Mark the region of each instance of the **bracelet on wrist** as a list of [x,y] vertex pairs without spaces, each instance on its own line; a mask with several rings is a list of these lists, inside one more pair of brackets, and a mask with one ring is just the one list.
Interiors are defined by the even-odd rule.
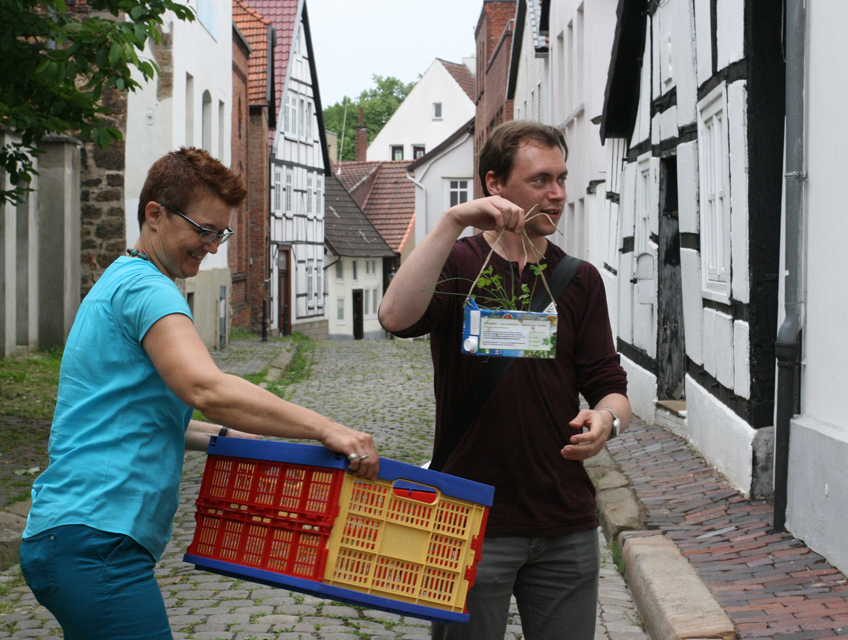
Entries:
[[222,426],[218,434],[219,438],[220,437],[226,436],[230,428],[226,426]]

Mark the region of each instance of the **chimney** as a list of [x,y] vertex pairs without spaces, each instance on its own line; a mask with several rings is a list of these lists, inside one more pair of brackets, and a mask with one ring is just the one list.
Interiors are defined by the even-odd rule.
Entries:
[[364,124],[364,116],[363,107],[359,107],[359,125],[355,127],[355,161],[365,161],[368,144],[368,132],[367,128]]

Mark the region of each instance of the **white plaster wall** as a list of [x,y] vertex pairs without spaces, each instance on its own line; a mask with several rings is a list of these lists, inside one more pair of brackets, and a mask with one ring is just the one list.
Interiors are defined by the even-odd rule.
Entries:
[[801,415],[792,420],[790,443],[787,522],[788,529],[844,572],[848,570],[848,544],[844,533],[848,522],[848,398],[845,392],[844,362],[848,359],[848,298],[843,293],[848,261],[844,248],[848,242],[848,225],[842,213],[844,206],[840,186],[844,178],[844,150],[848,140],[848,131],[843,121],[848,102],[848,83],[834,81],[834,60],[846,60],[848,48],[844,35],[844,25],[848,23],[848,4],[836,1],[813,0],[807,3],[806,72],[806,172],[804,214],[806,221],[805,285],[806,293],[803,338],[804,364],[802,376]]
[[753,441],[755,430],[701,386],[687,374],[686,379],[687,421],[687,429],[691,442],[711,465],[724,475],[732,486],[746,495],[750,493],[752,477]]
[[[128,94],[128,100],[125,207],[128,246],[132,246],[138,236],[137,208],[139,195],[149,167],[161,156],[186,144],[186,73],[194,77],[194,129],[192,138],[195,146],[200,147],[202,139],[202,94],[208,90],[211,96],[211,153],[228,167],[230,163],[230,147],[232,100],[232,4],[225,0],[210,0],[217,10],[218,33],[216,38],[197,20],[191,22],[179,21],[170,13],[166,15],[165,24],[170,26],[173,36],[172,60],[173,74],[172,96],[160,102],[157,98],[158,78],[145,84],[143,89]],[[201,266],[202,270],[227,269],[227,245],[222,245],[216,254],[209,254]],[[223,125],[223,139],[219,138],[219,102],[224,102]],[[196,0],[186,3],[196,11]],[[148,47],[145,56],[152,57]]]
[[[338,280],[335,263],[328,268],[326,280],[327,286],[326,304],[329,323],[329,339],[354,339],[353,314],[353,290],[363,289],[363,296],[369,295],[368,313],[363,315],[363,333],[366,338],[385,337],[385,332],[382,328],[377,317],[377,311],[382,300],[382,258],[358,258],[344,257],[340,258],[343,267],[343,278]],[[344,319],[338,320],[338,298],[343,297]],[[366,260],[372,260],[376,267],[376,273],[366,273]],[[357,280],[353,279],[353,260],[357,261]],[[338,257],[329,253],[325,258],[329,262],[335,262]],[[377,306],[373,304],[373,290],[377,290]]]
[[676,1],[667,5],[672,14],[670,19],[671,25],[671,45],[672,49],[674,82],[677,88],[677,108],[678,124],[682,125],[694,123],[696,119],[697,97],[697,89],[698,85],[695,34],[695,21],[694,8],[691,2]]
[[694,9],[696,45],[697,85],[699,86],[709,79],[712,74],[712,39],[711,0],[694,0]]
[[677,147],[678,191],[678,199],[679,233],[699,233],[698,186],[698,158],[697,141],[682,144]]
[[789,461],[790,476],[788,486],[786,523],[788,529],[843,572],[848,571],[848,546],[845,535],[848,524],[848,475],[844,472],[848,464],[848,432],[842,427],[822,423],[805,416],[797,416],[791,421]]
[[[403,144],[404,148],[404,160],[412,160],[412,145],[424,144],[425,152],[432,150],[475,115],[475,105],[438,59],[435,60],[368,147],[366,156],[368,161],[382,161],[391,160],[391,146]],[[442,102],[442,119],[433,119],[433,106],[435,102]]]
[[640,417],[644,421],[650,423],[655,422],[656,406],[656,397],[657,379],[658,378],[621,354],[620,358],[621,364],[627,374],[628,390],[628,397],[634,414]]
[[750,328],[747,322],[735,319],[733,329],[733,352],[734,356],[733,367],[733,388],[735,393],[739,396],[747,399],[750,398],[750,364],[749,360],[750,346]]
[[[449,194],[446,182],[451,179],[469,179],[469,199],[473,199],[473,185],[474,157],[473,138],[471,134],[464,134],[442,153],[417,168],[413,177],[416,184],[416,206],[415,245],[417,246],[435,226],[449,207]],[[462,234],[470,235],[471,228]]]
[[702,299],[700,293],[700,254],[693,249],[681,248],[681,271],[683,298],[684,333],[687,356],[698,364],[704,365],[703,344],[703,316]]
[[745,3],[738,0],[716,0],[716,7],[717,70],[721,70],[744,57],[744,11]]
[[727,117],[730,164],[731,248],[731,291],[734,299],[743,303],[748,303],[750,299],[749,272],[748,211],[748,188],[749,172],[747,146],[747,99],[746,82],[740,81],[727,86]]

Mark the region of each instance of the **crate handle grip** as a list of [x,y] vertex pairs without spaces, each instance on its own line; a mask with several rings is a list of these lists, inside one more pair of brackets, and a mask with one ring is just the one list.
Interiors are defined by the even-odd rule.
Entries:
[[431,505],[436,503],[441,497],[439,490],[433,487],[413,482],[403,479],[399,479],[392,482],[393,493],[399,497],[410,500]]

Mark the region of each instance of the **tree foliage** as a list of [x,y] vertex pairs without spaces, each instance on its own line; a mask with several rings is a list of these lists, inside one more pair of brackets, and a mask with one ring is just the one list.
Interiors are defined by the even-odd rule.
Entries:
[[37,142],[47,134],[73,133],[84,141],[90,140],[104,148],[123,134],[108,122],[109,109],[100,102],[104,90],[133,91],[155,76],[158,70],[154,62],[142,56],[148,38],[160,44],[163,14],[170,9],[179,20],[194,20],[191,8],[174,0],[89,0],[86,5],[80,0],[69,7],[64,0],[1,0],[0,7],[0,126],[16,132],[21,138],[0,148],[0,168],[5,169],[12,189],[0,183],[0,202],[20,203],[35,171],[31,159],[38,154]]
[[339,147],[342,153],[342,160],[351,161],[355,159],[355,128],[359,123],[359,108],[362,107],[364,123],[368,130],[368,142],[370,143],[391,117],[415,85],[415,82],[405,83],[396,78],[373,75],[374,87],[362,91],[357,99],[353,100],[346,97],[341,101],[324,109],[324,123],[326,128],[339,136]]

